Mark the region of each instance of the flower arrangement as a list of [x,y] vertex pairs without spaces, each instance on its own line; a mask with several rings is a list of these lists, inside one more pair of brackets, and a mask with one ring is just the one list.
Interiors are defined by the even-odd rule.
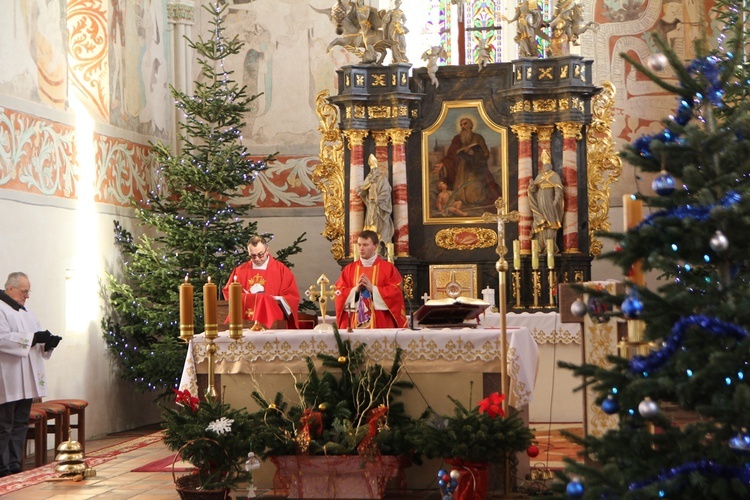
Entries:
[[380,365],[368,362],[366,358],[366,343],[353,348],[350,341],[341,339],[338,330],[333,330],[339,351],[338,356],[318,353],[317,357],[328,370],[319,373],[312,359],[307,359],[307,379],[296,383],[298,402],[291,405],[280,392],[271,402],[256,391],[251,395],[262,409],[251,415],[257,421],[254,451],[260,457],[287,455],[358,455],[368,458],[378,455],[402,455],[413,454],[414,446],[409,437],[415,421],[405,413],[403,403],[394,400],[412,383],[399,380],[402,350],[397,347],[391,368],[387,370]]
[[245,409],[235,409],[228,405],[211,398],[201,401],[187,390],[181,391],[174,389],[176,408],[163,407],[162,417],[163,421],[162,425],[165,430],[164,443],[170,450],[179,452],[182,459],[191,463],[198,469],[196,473],[199,489],[206,490],[227,489],[251,480],[251,473],[245,470],[245,464],[253,445],[254,421]]
[[526,450],[530,445],[533,438],[532,432],[524,423],[516,411],[507,416],[501,406],[505,396],[496,392],[479,402],[477,406],[469,410],[455,398],[448,396],[454,404],[454,414],[450,416],[441,416],[430,410],[418,423],[415,435],[418,448],[424,455],[431,458],[442,457],[478,463],[482,462],[497,463],[504,461],[508,453]]

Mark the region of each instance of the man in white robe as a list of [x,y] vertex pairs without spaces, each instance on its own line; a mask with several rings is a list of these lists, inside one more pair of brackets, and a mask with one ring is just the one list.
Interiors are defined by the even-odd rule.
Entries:
[[41,329],[40,323],[31,311],[25,309],[25,303],[30,294],[31,284],[26,274],[19,272],[9,274],[4,290],[0,291],[0,477],[20,472],[22,468],[22,460],[32,400],[46,396],[46,388],[44,359],[48,359],[61,338]]

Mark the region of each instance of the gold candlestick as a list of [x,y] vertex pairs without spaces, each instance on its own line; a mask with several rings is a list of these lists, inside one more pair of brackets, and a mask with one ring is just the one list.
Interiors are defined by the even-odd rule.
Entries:
[[556,285],[556,275],[554,269],[550,268],[548,272],[549,297],[548,305],[544,307],[548,309],[553,309],[556,307],[555,300],[555,293],[554,293]]
[[319,286],[319,290],[315,288],[315,285],[311,285],[305,293],[311,300],[318,302],[320,311],[321,311],[322,322],[315,326],[314,330],[323,333],[330,333],[334,331],[332,325],[326,323],[326,305],[328,300],[333,298],[341,292],[337,290],[335,285],[331,285],[327,291],[325,287],[329,284],[329,280],[325,275],[321,275],[317,282]]
[[532,282],[533,302],[532,309],[540,309],[539,300],[541,293],[541,270],[532,270]]
[[513,279],[512,288],[515,299],[516,299],[514,309],[522,309],[521,302],[521,276],[520,269],[515,269],[513,272]]

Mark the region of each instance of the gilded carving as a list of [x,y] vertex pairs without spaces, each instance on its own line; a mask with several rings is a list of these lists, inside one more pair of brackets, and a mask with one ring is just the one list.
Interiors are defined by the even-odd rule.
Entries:
[[411,134],[412,130],[410,129],[401,129],[395,128],[393,129],[388,129],[384,132],[386,132],[390,138],[391,142],[395,145],[402,145],[406,143],[406,138]]
[[556,101],[553,99],[542,99],[533,101],[533,108],[534,112],[550,112],[555,111],[556,107]]
[[385,87],[386,85],[386,75],[384,74],[372,74],[372,81],[371,85],[372,87],[376,87],[380,86]]
[[350,151],[352,147],[362,146],[365,138],[369,133],[367,130],[358,130],[346,130],[342,132],[346,138],[350,149]]
[[560,98],[558,102],[558,107],[560,111],[565,111],[569,109],[570,105],[568,98]]
[[517,67],[516,70],[516,80],[521,81],[523,76],[521,69]]
[[406,73],[402,73],[401,76],[401,85],[407,85],[408,81],[407,79],[407,75]]
[[[332,242],[331,252],[336,260],[343,259],[345,255],[344,246],[345,231],[344,226],[345,215],[344,204],[345,195],[344,176],[344,145],[343,136],[338,127],[338,116],[337,107],[329,103],[329,90],[323,90],[316,97],[316,111],[320,124],[318,128],[322,135],[320,143],[320,163],[314,169],[312,179],[323,194],[326,224],[322,235],[328,240]],[[350,145],[352,140],[350,135]]]
[[398,111],[398,117],[407,117],[408,115],[408,106],[404,105],[398,105],[397,109]]
[[351,85],[350,75],[348,74],[346,74],[345,77],[345,87],[350,87]]
[[363,119],[365,118],[365,106],[360,104],[358,104],[354,106],[354,118]]
[[543,141],[547,142],[551,140],[552,134],[554,131],[554,126],[550,125],[545,125],[541,126],[537,126],[536,131],[538,135],[539,141]]
[[587,167],[588,185],[590,254],[594,256],[600,255],[603,247],[602,242],[594,237],[596,231],[610,231],[609,215],[610,185],[618,179],[622,172],[622,162],[615,151],[611,129],[611,125],[614,120],[615,88],[611,82],[603,82],[602,87],[602,92],[593,97],[591,105],[592,113],[592,121],[588,128],[587,135]]
[[404,297],[409,300],[413,300],[414,296],[414,276],[411,274],[405,274],[403,281],[403,289]]
[[365,83],[364,79],[364,75],[360,74],[356,74],[358,75],[355,75],[355,85],[359,87],[363,87]]
[[451,250],[471,250],[479,248],[488,248],[496,246],[497,242],[497,235],[495,231],[484,228],[470,228],[449,228],[440,230],[435,237],[435,242],[438,247]]
[[372,131],[372,136],[373,136],[376,147],[383,147],[388,145],[389,136],[386,131]]
[[530,66],[526,68],[526,78],[527,80],[531,80],[532,78],[532,66],[531,68]]
[[578,122],[558,122],[556,124],[557,128],[561,131],[565,139],[573,138],[579,141],[582,137],[582,133],[581,131],[583,124]]
[[388,104],[383,106],[368,106],[368,119],[385,119],[391,117],[391,108]]
[[517,135],[519,141],[531,141],[531,135],[535,132],[536,128],[534,125],[521,124],[519,125],[513,125],[509,128]]
[[553,77],[552,72],[554,68],[550,66],[551,67],[540,67],[539,69],[539,73],[538,80],[543,80],[547,79],[549,80],[553,80]]
[[346,106],[345,111],[345,115],[347,119],[351,119],[352,117],[352,110],[351,106]]
[[397,78],[396,74],[392,74],[391,77],[391,86],[395,87],[396,85],[397,87]]
[[569,67],[565,65],[560,67],[560,79],[567,79],[568,77],[568,75]]
[[524,101],[520,100],[514,103],[510,108],[510,113],[518,113],[523,111],[523,102]]

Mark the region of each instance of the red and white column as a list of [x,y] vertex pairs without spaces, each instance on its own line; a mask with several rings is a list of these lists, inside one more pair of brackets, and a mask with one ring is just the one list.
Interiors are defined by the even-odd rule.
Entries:
[[393,148],[393,209],[394,227],[395,231],[394,236],[394,250],[397,257],[405,257],[409,255],[409,238],[408,201],[406,167],[406,139],[409,135],[411,131],[407,129],[389,129],[388,131]]
[[556,124],[563,136],[563,152],[562,175],[564,205],[563,226],[563,246],[562,251],[566,253],[580,253],[578,242],[579,237],[578,230],[579,221],[577,193],[578,189],[577,142],[582,138],[581,132],[582,124],[573,122],[561,122]]
[[518,151],[518,209],[519,213],[518,232],[522,254],[530,254],[531,250],[530,237],[531,237],[532,215],[528,198],[528,188],[532,178],[532,149],[531,138],[532,134],[535,130],[535,126],[522,124],[511,126],[512,131],[517,135],[519,144]]
[[348,213],[349,211],[349,256],[353,256],[355,252],[354,249],[357,244],[357,239],[363,228],[365,207],[358,193],[358,189],[364,181],[364,138],[370,133],[366,130],[348,130],[343,132],[346,138],[351,152],[350,159],[349,202]]

